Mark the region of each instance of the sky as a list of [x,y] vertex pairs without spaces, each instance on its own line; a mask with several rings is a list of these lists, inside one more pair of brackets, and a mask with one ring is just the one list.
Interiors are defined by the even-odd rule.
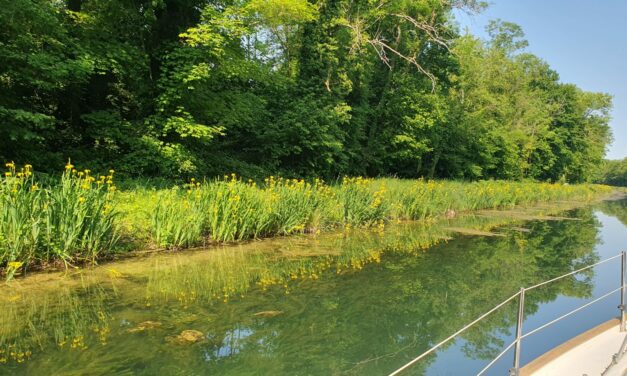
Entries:
[[607,150],[606,159],[621,159],[627,156],[627,0],[491,0],[488,8],[478,15],[468,15],[464,13],[455,13],[462,30],[466,28],[473,34],[482,38],[488,38],[484,29],[489,20],[500,19],[518,24],[522,27],[529,43],[528,51],[540,57],[559,73],[562,82],[573,83],[584,90],[609,93],[614,96],[611,126],[614,140]]

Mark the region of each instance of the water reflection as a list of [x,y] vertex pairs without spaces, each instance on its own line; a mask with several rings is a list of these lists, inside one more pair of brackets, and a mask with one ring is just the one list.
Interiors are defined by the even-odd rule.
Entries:
[[617,218],[623,225],[627,226],[627,200],[619,200],[615,201],[606,201],[599,204],[597,206],[600,211],[605,214]]
[[[434,224],[403,223],[390,226],[384,231],[353,231],[314,237],[298,237],[251,243],[194,253],[165,255],[116,263],[64,277],[41,275],[11,283],[0,290],[0,359],[6,359],[0,374],[36,374],[45,368],[47,374],[75,374],[82,370],[91,374],[127,373],[132,374],[385,374],[433,345],[519,289],[598,261],[595,249],[600,224],[589,207],[562,214],[580,219],[522,221],[536,215],[546,215],[558,209],[548,207],[507,214],[486,213]],[[510,337],[517,307],[511,303],[466,334],[461,342],[463,354],[472,359],[492,359]],[[527,299],[527,314],[533,314],[543,304],[562,296],[581,298],[590,297],[593,289],[593,270],[534,291]],[[202,331],[202,340],[188,344],[175,344],[165,340],[186,330]],[[498,233],[505,236],[472,236],[455,234],[455,227]],[[625,202],[601,204],[602,211],[624,213]],[[412,369],[410,374],[424,374],[439,353]],[[450,360],[463,363],[463,357]]]
[[[230,357],[238,354],[242,351],[247,338],[252,336],[254,332],[251,328],[236,328],[226,332],[223,339],[218,346],[210,352],[204,352],[204,359],[208,362],[216,360],[220,358]],[[258,345],[263,347],[268,341],[263,338],[256,340]]]

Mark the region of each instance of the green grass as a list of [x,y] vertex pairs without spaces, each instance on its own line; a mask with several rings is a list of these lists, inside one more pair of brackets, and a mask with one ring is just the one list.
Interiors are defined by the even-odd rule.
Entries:
[[193,180],[186,184],[170,188],[149,188],[138,185],[118,192],[113,185],[113,173],[93,178],[88,170],[78,172],[68,165],[61,177],[43,185],[34,178],[30,166],[18,170],[12,163],[7,163],[7,173],[0,179],[0,266],[8,278],[26,266],[56,262],[70,263],[87,260],[92,261],[112,253],[144,249],[181,249],[211,244],[301,233],[315,233],[339,228],[385,226],[386,222],[394,220],[424,220],[471,210],[505,208],[534,203],[564,200],[586,201],[608,194],[613,189],[599,185],[569,185],[527,182],[491,181],[470,182],[385,179],[345,178],[331,186],[318,179],[311,181],[270,177],[263,182],[244,181],[233,175],[216,180],[200,182]]

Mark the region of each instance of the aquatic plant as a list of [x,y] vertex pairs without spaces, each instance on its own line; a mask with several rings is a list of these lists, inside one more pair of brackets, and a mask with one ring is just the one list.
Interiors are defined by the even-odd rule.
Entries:
[[343,211],[343,224],[351,226],[370,226],[374,224],[388,219],[389,215],[388,201],[385,196],[386,192],[385,184],[381,184],[377,187],[373,187],[373,181],[369,179],[365,179],[360,177],[352,178],[344,177],[341,186],[337,189],[340,204]]
[[180,249],[209,244],[303,233],[318,233],[336,228],[383,227],[388,221],[433,219],[442,216],[451,217],[463,212],[482,209],[504,208],[541,202],[565,200],[589,200],[612,191],[610,187],[598,185],[571,185],[528,182],[493,181],[467,182],[389,179],[370,179],[359,177],[344,177],[339,183],[328,185],[318,178],[310,181],[269,176],[260,184],[251,180],[245,181],[233,174],[211,181],[190,180],[184,185],[166,189],[150,189],[136,188],[117,193],[113,180],[113,169],[108,175],[92,176],[89,170],[77,171],[69,162],[61,178],[44,185],[35,180],[30,164],[19,169],[10,161],[4,176],[0,178],[0,266],[6,275],[19,273],[19,268],[11,262],[21,262],[21,268],[37,263],[60,261],[68,263],[80,260],[92,260],[117,249],[134,250],[147,248],[158,249]]
[[205,213],[203,203],[199,198],[198,192],[194,192],[193,186],[184,193],[177,189],[163,191],[158,193],[158,201],[150,215],[152,232],[152,240],[154,245],[161,248],[179,248],[196,246],[202,241],[203,229],[203,221]]
[[93,260],[100,255],[115,249],[118,238],[116,227],[117,213],[114,209],[112,200],[115,189],[113,182],[113,170],[97,178],[92,176],[90,170],[77,171],[69,162],[59,181],[48,185],[39,184],[35,179],[30,165],[26,165],[18,170],[14,163],[6,163],[7,170],[0,182],[0,253],[0,266],[6,265],[8,277],[16,272],[15,263],[26,266],[35,262],[49,262],[57,260],[67,263],[79,260]]

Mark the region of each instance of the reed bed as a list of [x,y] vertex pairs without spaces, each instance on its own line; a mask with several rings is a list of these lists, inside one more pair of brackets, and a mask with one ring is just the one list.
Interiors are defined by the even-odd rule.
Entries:
[[45,185],[37,182],[29,164],[19,169],[12,162],[6,164],[6,171],[0,182],[0,266],[8,278],[30,265],[57,262],[70,263],[78,261],[91,260],[116,252],[144,249],[181,249],[211,244],[294,234],[313,233],[341,228],[384,227],[386,222],[394,220],[425,220],[480,209],[510,208],[519,205],[565,200],[590,200],[611,193],[611,187],[590,184],[572,185],[531,182],[489,181],[469,182],[391,179],[370,179],[359,177],[346,177],[336,183],[328,184],[321,180],[287,179],[271,176],[260,182],[242,179],[234,174],[210,181],[191,180],[183,185],[165,189],[135,188],[117,192],[113,183],[113,169],[107,175],[93,176],[89,170],[77,171],[69,162],[60,178]]

